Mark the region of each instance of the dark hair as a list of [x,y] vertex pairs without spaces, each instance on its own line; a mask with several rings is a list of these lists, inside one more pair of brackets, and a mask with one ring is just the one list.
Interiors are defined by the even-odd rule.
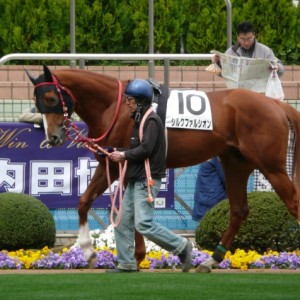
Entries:
[[250,32],[255,33],[253,24],[247,21],[245,21],[243,22],[239,24],[238,23],[237,30],[237,34],[239,35],[241,33],[248,33]]

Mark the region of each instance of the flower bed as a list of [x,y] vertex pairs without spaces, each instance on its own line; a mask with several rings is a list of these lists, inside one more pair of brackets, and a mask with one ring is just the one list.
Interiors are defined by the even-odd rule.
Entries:
[[[21,250],[8,252],[4,250],[0,252],[0,269],[77,269],[88,268],[88,263],[84,258],[82,250],[80,249],[77,241],[71,248],[64,248],[61,253],[55,253],[46,247],[41,250]],[[254,251],[246,251],[238,249],[235,253],[227,252],[223,261],[218,267],[220,269],[300,269],[300,251],[286,252],[277,253],[279,252],[270,251],[261,255]],[[117,264],[114,236],[112,226],[103,232],[97,230],[90,233],[95,249],[97,256],[95,268],[114,268]],[[150,241],[146,240],[146,257],[140,265],[141,269],[179,269],[181,264],[178,257],[162,249]],[[196,267],[207,259],[213,252],[193,248],[193,266]]]

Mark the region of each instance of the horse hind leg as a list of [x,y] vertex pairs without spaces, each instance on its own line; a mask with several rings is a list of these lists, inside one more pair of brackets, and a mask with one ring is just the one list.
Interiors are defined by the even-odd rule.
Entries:
[[226,158],[224,156],[222,162],[226,179],[226,189],[230,205],[230,220],[229,225],[222,237],[219,244],[214,251],[212,257],[210,257],[196,268],[195,272],[200,273],[207,273],[211,272],[213,266],[216,266],[221,263],[235,236],[239,231],[242,221],[245,220],[249,212],[247,200],[247,184],[249,176],[254,169],[237,153]]
[[278,172],[270,174],[269,174],[265,177],[268,179],[275,191],[284,203],[291,214],[291,215],[295,217],[298,222],[299,226],[300,224],[300,220],[298,216],[298,209],[297,192],[294,184],[290,179],[285,171],[281,171],[283,172]]
[[[271,184],[273,188],[278,195],[284,203],[289,211],[296,219],[300,226],[300,209],[298,201],[299,195],[299,188],[297,188],[297,176],[292,175],[291,173],[291,177],[295,177],[294,182],[290,179],[287,173],[287,169],[289,161],[292,157],[295,162],[296,160],[296,166],[295,175],[297,175],[297,156],[293,156],[293,151],[297,151],[297,147],[293,147],[293,142],[294,138],[293,133],[290,132],[289,141],[287,145],[287,153],[279,154],[278,155],[279,151],[274,151],[270,153],[265,158],[261,163],[261,170],[264,175]],[[279,147],[282,147],[281,143]]]
[[[211,272],[212,267],[221,262],[227,250],[230,246],[241,225],[242,221],[248,216],[248,209],[246,189],[247,179],[245,182],[245,174],[248,177],[250,173],[242,173],[241,170],[236,173],[237,177],[232,174],[228,175],[224,169],[227,179],[226,181],[227,185],[227,192],[230,200],[230,224],[213,254],[210,258],[196,268],[196,272]],[[298,211],[296,188],[288,176],[284,169],[282,170],[278,170],[266,176],[276,192],[283,201],[292,215],[297,219]],[[298,223],[300,226],[300,222],[298,219]],[[235,183],[239,183],[236,186]]]
[[137,263],[138,270],[140,269],[139,265],[144,259],[146,255],[146,249],[143,235],[141,235],[136,229],[135,232],[135,252],[134,256]]

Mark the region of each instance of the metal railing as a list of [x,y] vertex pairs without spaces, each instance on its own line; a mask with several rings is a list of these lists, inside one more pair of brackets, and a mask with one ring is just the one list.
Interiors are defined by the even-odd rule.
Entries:
[[[65,60],[74,61],[78,60],[80,68],[84,68],[84,60],[128,60],[139,61],[144,60],[148,61],[155,60],[159,60],[164,61],[164,83],[169,87],[170,60],[211,60],[213,54],[100,54],[60,53],[59,54],[53,53],[14,53],[3,56],[0,60],[0,66],[10,61],[15,60]],[[151,78],[155,79],[155,75]]]

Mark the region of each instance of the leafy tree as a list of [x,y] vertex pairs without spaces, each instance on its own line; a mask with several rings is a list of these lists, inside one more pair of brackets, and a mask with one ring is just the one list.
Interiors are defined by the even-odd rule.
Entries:
[[130,0],[127,8],[128,10],[128,15],[130,20],[133,24],[133,38],[130,42],[131,47],[137,53],[147,53],[149,48],[148,35],[148,2],[146,1]]
[[[177,0],[158,0],[154,2],[154,53],[179,53],[181,46],[181,39],[184,30],[183,26],[185,18],[181,11],[181,3]],[[148,30],[149,27],[148,22],[148,1],[131,0],[128,8],[131,13],[128,14],[131,18],[134,27],[133,32],[133,39],[131,43],[132,47],[139,53],[147,53],[149,49]]]
[[120,49],[120,45],[122,44],[123,35],[119,18],[122,12],[119,8],[117,0],[106,1],[96,0],[90,3],[82,0],[77,2],[76,3],[76,46],[78,52],[91,53],[113,53]]
[[300,52],[300,5],[299,3],[296,9],[296,20],[297,18],[296,25],[296,30],[295,34],[296,40],[296,50],[290,54],[291,60],[290,62],[295,64],[299,64]]
[[189,53],[209,53],[211,50],[216,49],[220,51],[226,51],[226,42],[227,38],[226,31],[227,26],[226,9],[226,5],[224,0],[209,1],[197,0],[183,0],[182,4],[184,12],[186,16],[185,31],[186,29],[185,39],[186,51]]
[[179,53],[181,46],[181,40],[183,33],[183,25],[185,20],[185,16],[182,12],[181,7],[181,3],[175,0],[159,0],[154,2],[154,24],[155,48],[156,52],[163,53]]
[[0,40],[2,47],[0,51],[2,55],[10,53],[20,52],[29,53],[62,52],[66,52],[69,48],[69,26],[67,30],[64,24],[69,23],[69,13],[66,19],[66,12],[69,12],[68,4],[69,0],[27,0],[25,3],[21,0],[12,1],[8,0],[1,0],[0,9]]

